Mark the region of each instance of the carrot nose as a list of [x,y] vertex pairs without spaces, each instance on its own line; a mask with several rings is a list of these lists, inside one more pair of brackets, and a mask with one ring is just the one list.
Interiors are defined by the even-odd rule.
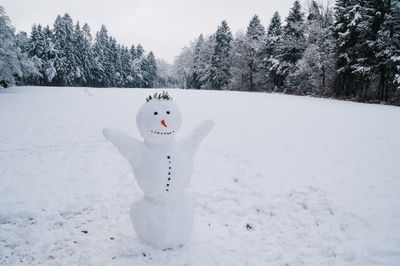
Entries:
[[164,120],[162,120],[161,122],[166,128],[167,126]]

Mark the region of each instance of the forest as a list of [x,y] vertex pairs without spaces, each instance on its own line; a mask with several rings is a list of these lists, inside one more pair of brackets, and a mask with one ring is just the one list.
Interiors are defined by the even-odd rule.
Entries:
[[0,45],[3,52],[0,56],[0,80],[3,86],[14,85],[69,86],[112,87],[134,87],[147,88],[154,87],[163,82],[157,74],[157,63],[153,52],[145,53],[144,49],[140,44],[129,47],[118,44],[114,38],[108,34],[107,28],[104,24],[93,39],[89,25],[85,24],[81,27],[78,21],[74,24],[71,15],[57,16],[52,27],[33,24],[29,37],[24,31],[14,35],[14,29],[5,13],[4,9],[0,6],[0,32],[1,36]]
[[305,13],[299,1],[295,1],[284,22],[276,11],[265,29],[257,15],[252,18],[245,32],[239,31],[234,37],[226,21],[222,21],[215,33],[207,37],[202,34],[180,53],[174,62],[180,86],[186,88],[278,92],[282,93],[328,97],[366,102],[384,102],[399,105],[400,97],[400,6],[399,0],[337,0],[334,7],[324,6],[314,1],[309,2]]
[[74,23],[70,15],[57,16],[52,26],[33,25],[30,33],[16,32],[4,10],[0,5],[0,85],[4,87],[14,85],[71,86],[147,88],[156,87],[178,87],[186,89],[200,89],[256,91],[327,97],[374,103],[400,104],[400,0],[336,0],[334,6],[323,5],[315,1],[309,1],[306,7],[296,0],[283,22],[280,15],[276,11],[266,28],[255,14],[245,31],[239,31],[233,36],[227,21],[222,21],[213,34],[205,35],[201,34],[177,55],[172,65],[163,60],[156,58],[153,52],[146,53],[143,47],[139,44],[128,47],[121,45],[110,35],[105,25],[92,37],[89,24]]

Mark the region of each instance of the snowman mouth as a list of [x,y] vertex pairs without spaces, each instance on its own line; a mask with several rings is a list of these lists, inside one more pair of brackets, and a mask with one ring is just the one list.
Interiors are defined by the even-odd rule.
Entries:
[[154,134],[163,135],[169,135],[175,133],[175,131],[167,132],[163,132],[155,131],[151,130],[150,132]]

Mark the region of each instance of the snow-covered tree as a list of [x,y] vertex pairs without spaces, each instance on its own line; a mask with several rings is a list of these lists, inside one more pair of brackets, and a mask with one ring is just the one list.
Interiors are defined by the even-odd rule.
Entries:
[[108,32],[106,26],[102,24],[100,31],[96,33],[96,37],[93,46],[93,52],[95,56],[96,60],[101,66],[97,74],[97,78],[95,86],[103,86],[107,87],[112,85],[112,69],[111,62],[109,61],[110,57],[110,48]]
[[[34,63],[36,69],[40,72],[42,77],[44,77],[46,72],[45,60],[46,50],[45,36],[42,30],[42,27],[39,23],[39,25],[34,24],[31,31],[28,46],[26,52],[27,50],[28,55]],[[39,78],[37,78],[32,80],[32,81],[35,85],[38,84],[43,84],[43,79]]]
[[395,91],[394,78],[397,72],[396,61],[399,49],[399,2],[398,0],[355,0],[349,1],[341,0],[337,0],[336,4],[335,23],[335,29],[337,49],[337,79],[336,94],[348,96],[368,98],[373,98],[377,97],[381,100],[385,100],[396,95]]
[[178,79],[179,87],[186,89],[187,87],[188,81],[191,77],[193,63],[192,65],[193,59],[193,50],[189,47],[184,47],[181,53],[176,57],[175,57],[173,65],[174,65],[174,74],[177,78]]
[[294,65],[302,56],[305,49],[305,39],[304,32],[305,28],[304,21],[304,15],[301,10],[301,6],[298,0],[296,0],[293,6],[290,10],[287,18],[286,19],[286,23],[283,29],[284,38],[282,50],[282,59]]
[[58,52],[55,47],[55,45],[53,39],[53,35],[51,30],[49,26],[47,26],[43,29],[44,45],[44,52],[42,56],[43,63],[43,72],[42,76],[45,84],[52,82],[53,78],[56,76],[57,72],[54,65],[55,58],[57,57],[58,53]]
[[200,34],[200,35],[195,42],[195,44],[193,48],[192,47],[193,53],[193,58],[191,63],[190,72],[187,83],[188,88],[193,88],[200,89],[204,83],[204,81],[208,79],[206,75],[204,64],[204,58],[202,58],[203,54],[204,40],[203,34]]
[[259,83],[260,79],[256,77],[258,77],[259,71],[257,61],[257,57],[259,54],[259,52],[263,45],[265,40],[265,29],[257,15],[254,15],[247,28],[246,35],[245,44],[245,48],[247,60],[248,70],[248,91],[254,91],[261,88]]
[[211,61],[210,72],[210,77],[211,83],[213,88],[220,89],[226,86],[230,79],[230,56],[229,58],[231,48],[232,34],[225,19],[218,28],[215,34],[215,40],[214,51],[212,55]]
[[214,52],[215,44],[215,34],[205,38],[201,35],[193,41],[190,46],[183,49],[181,54],[177,57],[174,63],[178,79],[182,81],[184,80],[186,83],[183,87],[185,88],[208,89],[212,87],[210,75],[212,56]]
[[378,72],[379,78],[379,83],[377,91],[377,97],[381,100],[389,101],[390,99],[400,101],[400,22],[400,0],[393,0],[389,1],[381,1],[381,3],[373,14],[379,18],[380,26],[376,34],[376,41],[370,43],[374,45],[375,51],[374,53],[375,57],[375,66]]
[[337,0],[335,8],[335,23],[334,30],[336,37],[336,50],[337,52],[336,59],[338,79],[336,89],[336,94],[348,96],[351,92],[351,90],[357,82],[352,72],[352,68],[356,63],[356,49],[359,39],[357,27],[360,23],[361,17],[359,6],[356,0],[348,1],[350,0]]
[[333,30],[332,32],[333,15],[330,8],[325,9],[314,1],[311,1],[309,5],[309,11],[305,27],[306,47],[307,47],[301,59],[297,61],[295,71],[288,78],[293,92],[300,94],[307,94],[320,95],[331,94],[332,92],[335,73],[335,57]]
[[178,81],[175,76],[174,74],[174,70],[173,65],[164,60],[160,59],[156,59],[157,67],[157,75],[154,87],[161,88],[172,88],[177,87],[179,86]]
[[135,50],[135,51],[132,63],[132,70],[134,74],[134,81],[135,87],[144,87],[148,86],[145,79],[146,73],[146,61],[145,52],[141,44],[138,44]]
[[247,48],[247,42],[245,33],[239,30],[236,34],[234,39],[232,43],[231,56],[231,66],[230,70],[231,74],[231,79],[229,85],[229,90],[248,90],[249,88],[248,75],[249,71],[248,67]]
[[10,21],[8,17],[5,13],[4,8],[0,5],[0,86],[4,87],[15,84],[16,79],[20,79],[27,78],[31,76],[38,76],[40,75],[33,63],[28,57],[26,52],[22,51],[20,47],[18,46],[16,38],[14,34],[14,29],[11,25]]
[[258,62],[260,70],[259,78],[265,90],[272,91],[280,91],[283,86],[284,78],[282,66],[280,59],[280,48],[282,45],[282,26],[280,16],[278,12],[276,11],[273,16],[268,27],[265,42],[258,56]]
[[55,49],[58,51],[56,57],[54,61],[54,65],[57,72],[56,76],[54,78],[55,83],[58,85],[72,85],[76,84],[76,79],[80,74],[80,70],[76,68],[77,62],[74,39],[74,28],[72,19],[67,12],[63,17],[58,16],[55,21],[53,30],[54,42]]
[[155,81],[156,83],[157,71],[157,63],[154,55],[153,52],[149,52],[145,61],[144,62],[144,74],[145,72],[144,80],[146,84],[145,87],[154,87]]

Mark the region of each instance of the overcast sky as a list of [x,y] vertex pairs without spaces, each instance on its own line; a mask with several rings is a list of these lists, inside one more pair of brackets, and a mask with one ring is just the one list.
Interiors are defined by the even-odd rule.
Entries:
[[[287,15],[290,8],[295,0],[195,0],[82,0],[0,0],[0,5],[2,5],[16,30],[30,32],[33,23],[52,26],[57,14],[69,13],[75,22],[79,20],[82,26],[86,21],[91,28],[92,36],[100,29],[101,24],[105,24],[110,34],[120,43],[128,46],[142,44],[146,52],[153,51],[157,57],[172,62],[174,57],[180,53],[181,49],[201,33],[208,34],[214,33],[222,20],[226,20],[234,35],[240,29],[245,30],[250,20],[255,13],[259,16],[264,26],[268,25],[273,14],[276,10],[280,13],[283,20]],[[305,4],[305,0],[300,2]]]

